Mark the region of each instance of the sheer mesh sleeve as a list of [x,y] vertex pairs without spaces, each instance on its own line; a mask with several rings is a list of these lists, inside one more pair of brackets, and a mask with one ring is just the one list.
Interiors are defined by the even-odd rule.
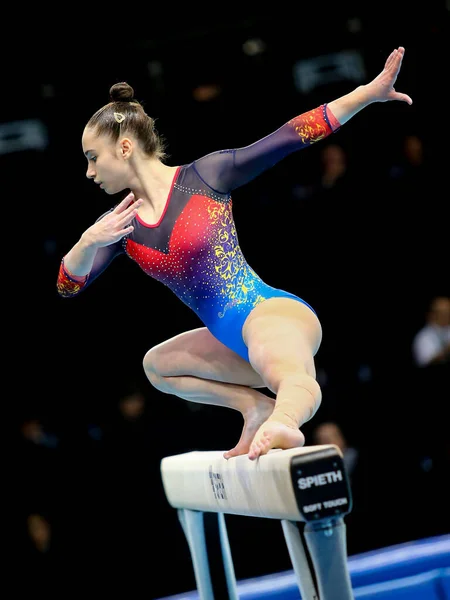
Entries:
[[236,149],[231,149],[214,152],[196,161],[195,166],[198,174],[204,182],[216,192],[226,194],[250,181],[263,172],[271,167],[290,154],[323,139],[338,129],[340,126],[325,104],[290,120],[273,133],[248,146]]
[[[57,290],[59,295],[63,297],[72,297],[78,294],[87,287],[105,270],[115,257],[123,252],[122,239],[114,244],[104,247],[98,248],[91,271],[83,281],[80,277],[74,278],[65,267],[63,258],[60,264],[57,280]],[[96,221],[97,222],[114,209],[111,209],[99,217]]]

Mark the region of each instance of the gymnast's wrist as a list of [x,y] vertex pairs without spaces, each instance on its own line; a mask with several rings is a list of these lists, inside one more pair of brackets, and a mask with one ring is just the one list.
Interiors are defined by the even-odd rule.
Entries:
[[369,105],[380,101],[384,101],[384,99],[380,99],[380,95],[379,90],[372,82],[368,83],[369,84],[362,85],[357,88],[359,95],[359,100],[362,106],[364,107]]
[[356,88],[353,92],[355,99],[359,109],[361,109],[376,101],[375,95],[371,93],[371,90],[368,84],[364,84],[366,85],[361,85]]
[[96,251],[99,247],[96,242],[95,237],[88,228],[81,236],[78,245],[81,251],[86,252],[91,250]]
[[63,257],[61,264],[63,272],[65,273],[65,275],[74,281],[81,283],[83,283],[87,280],[88,276],[88,274],[80,275],[78,275],[74,273],[67,267],[65,257]]

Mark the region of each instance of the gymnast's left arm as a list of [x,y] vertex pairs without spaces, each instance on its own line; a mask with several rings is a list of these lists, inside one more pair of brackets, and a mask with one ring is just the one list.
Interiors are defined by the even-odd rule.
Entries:
[[386,60],[383,70],[368,84],[359,86],[349,93],[337,99],[294,117],[273,133],[246,147],[212,153],[196,161],[195,166],[200,177],[214,190],[220,193],[228,193],[250,181],[291,153],[309,146],[314,143],[324,139],[337,130],[363,109],[373,103],[396,100],[412,104],[412,99],[406,94],[397,92],[394,87],[401,65],[405,50],[402,46],[393,50]]

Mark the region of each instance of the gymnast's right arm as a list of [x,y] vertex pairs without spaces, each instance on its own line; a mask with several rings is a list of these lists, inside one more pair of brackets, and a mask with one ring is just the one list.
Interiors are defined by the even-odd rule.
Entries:
[[133,231],[133,226],[129,224],[136,214],[140,201],[133,203],[133,195],[130,194],[115,207],[104,214],[90,227],[83,233],[79,240],[61,260],[57,281],[57,290],[59,295],[63,297],[73,297],[84,289],[101,274],[116,256],[123,251],[121,239]]

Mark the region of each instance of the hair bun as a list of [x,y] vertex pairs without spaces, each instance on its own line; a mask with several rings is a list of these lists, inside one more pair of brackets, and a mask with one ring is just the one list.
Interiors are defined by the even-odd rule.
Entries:
[[116,102],[128,102],[133,100],[134,96],[134,90],[128,83],[124,82],[120,82],[113,85],[110,89],[109,93],[111,101]]

